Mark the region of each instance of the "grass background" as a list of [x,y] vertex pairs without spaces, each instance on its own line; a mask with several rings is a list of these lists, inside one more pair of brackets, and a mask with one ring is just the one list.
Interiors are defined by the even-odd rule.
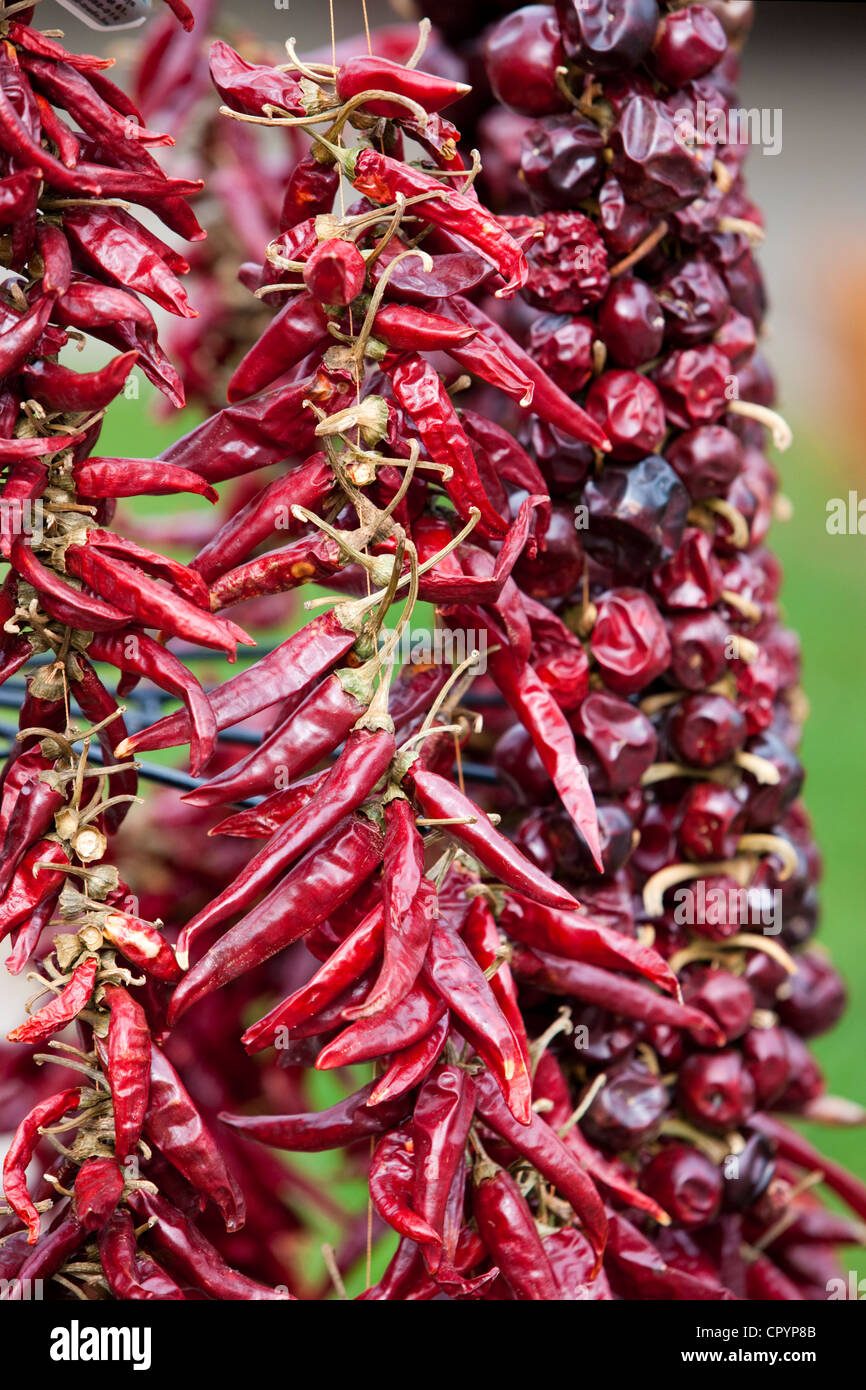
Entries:
[[[786,568],[783,601],[787,621],[800,632],[804,654],[804,687],[812,709],[801,754],[807,769],[806,797],[825,858],[822,923],[819,938],[849,984],[850,1008],[838,1028],[812,1045],[827,1073],[830,1090],[866,1104],[863,1057],[866,1046],[866,950],[861,940],[866,868],[866,850],[861,843],[863,790],[866,780],[866,722],[863,711],[866,688],[866,535],[830,536],[826,529],[828,498],[846,496],[853,482],[843,456],[794,423],[796,444],[779,462],[783,490],[793,504],[792,520],[774,526],[770,541]],[[197,421],[192,411],[165,421],[153,417],[151,388],[142,381],[140,400],[118,400],[108,414],[99,449],[105,454],[153,456]],[[824,1152],[866,1175],[866,1130],[821,1129],[811,1125],[808,1135]],[[338,1199],[356,1210],[364,1200],[363,1184],[341,1182],[337,1155],[317,1154],[292,1158],[299,1167],[332,1186]],[[184,498],[149,499],[144,505],[150,515],[209,506],[201,498]],[[335,1237],[325,1221],[311,1209],[310,1263],[320,1265],[320,1244]],[[315,1078],[320,1106],[333,1103],[339,1083],[329,1073]],[[389,1257],[394,1243],[390,1238],[374,1250],[373,1279]],[[351,1294],[364,1288],[364,1269],[358,1267],[346,1282]]]

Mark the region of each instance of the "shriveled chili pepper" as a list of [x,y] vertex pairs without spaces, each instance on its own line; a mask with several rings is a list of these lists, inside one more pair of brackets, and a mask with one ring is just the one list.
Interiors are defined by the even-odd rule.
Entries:
[[69,288],[71,277],[71,258],[67,240],[62,230],[48,223],[44,223],[37,230],[37,244],[43,263],[42,289],[45,294],[62,296]]
[[642,1299],[706,1301],[729,1300],[733,1297],[729,1290],[700,1274],[692,1274],[668,1264],[650,1240],[622,1215],[609,1211],[609,1235],[606,1256],[606,1266],[616,1292],[618,1282],[622,1281],[632,1296]]
[[121,390],[138,359],[138,352],[132,351],[115,357],[104,367],[89,373],[83,373],[44,359],[25,367],[21,374],[25,392],[50,409],[61,411],[97,411],[105,409]]
[[18,975],[24,969],[37,946],[43,931],[51,922],[56,910],[61,889],[55,889],[54,893],[45,898],[30,914],[24,922],[12,931],[13,949],[4,962],[9,975]]
[[[183,700],[187,710],[188,737],[191,741],[190,766],[196,776],[213,754],[217,730],[216,719],[203,689],[196,679],[174,655],[143,633],[128,630],[124,633],[97,635],[88,648],[90,658],[104,662],[130,674],[149,678],[161,688]],[[133,739],[121,740],[116,749],[117,756],[122,757],[133,750]]]
[[381,951],[384,934],[384,904],[378,903],[333,952],[310,980],[245,1031],[240,1040],[249,1053],[255,1053],[271,1045],[281,1029],[291,1030],[296,1024],[318,1013],[341,996],[347,987],[359,979],[376,961]]
[[131,615],[113,604],[75,588],[52,570],[42,564],[21,536],[13,539],[10,557],[12,565],[23,578],[35,588],[46,611],[64,625],[88,631],[103,632],[125,626],[131,621]]
[[43,295],[23,313],[17,319],[13,327],[0,334],[0,376],[11,376],[21,368],[35,348],[48,322],[54,300],[48,295]]
[[39,171],[27,168],[18,171],[0,180],[0,225],[9,226],[18,220],[30,218],[35,211],[41,182]]
[[306,772],[339,746],[365,712],[367,691],[366,676],[347,668],[327,677],[288,718],[278,724],[273,733],[248,755],[221,774],[184,795],[183,800],[197,806],[211,806],[271,791],[276,786]]
[[337,541],[323,533],[312,536],[303,536],[290,545],[257,557],[217,577],[210,585],[211,610],[215,612],[241,601],[289,591],[307,583],[324,584],[338,572],[345,561],[345,555]]
[[568,891],[558,885],[521,854],[512,843],[494,827],[480,808],[446,778],[424,768],[418,759],[410,767],[404,780],[426,816],[437,819],[453,820],[457,823],[447,826],[448,833],[493,874],[511,887],[542,903],[561,909],[576,909],[578,904]]
[[90,957],[75,968],[68,983],[48,1004],[6,1035],[8,1041],[15,1043],[39,1043],[67,1025],[79,1014],[89,1001],[99,967],[98,957]]
[[[456,101],[471,89],[465,84],[408,67],[378,55],[360,55],[349,59],[338,68],[336,76],[336,91],[340,101],[344,102],[367,91],[381,90],[409,98],[431,113],[437,112]],[[407,107],[379,98],[364,103],[364,108],[372,114],[399,120],[407,114]]]
[[171,983],[176,982],[183,973],[172,948],[162,933],[153,924],[115,909],[100,919],[100,927],[105,937],[128,961],[157,979]]
[[61,871],[70,861],[61,844],[54,840],[41,840],[26,851],[13,874],[5,896],[0,906],[0,939],[24,921],[30,913],[65,881],[65,874]]
[[331,212],[340,182],[339,166],[320,162],[311,153],[302,157],[295,166],[287,183],[281,210],[279,226],[281,232],[289,231],[307,220]]
[[[429,1272],[424,1261],[421,1248],[414,1242],[402,1237],[396,1252],[379,1283],[359,1295],[359,1301],[428,1301],[441,1296],[443,1288]],[[465,1226],[459,1240],[456,1257],[449,1272],[448,1293],[458,1293],[461,1298],[481,1298],[486,1288],[498,1277],[498,1267],[472,1278],[464,1277],[486,1259],[486,1252],[476,1232]]]
[[529,901],[517,894],[508,894],[500,919],[501,928],[527,946],[538,947],[553,954],[614,970],[620,969],[641,975],[675,997],[678,993],[678,981],[666,961],[656,952],[630,937],[596,922],[582,914],[565,914]]
[[496,388],[526,409],[533,403],[535,384],[512,360],[490,336],[477,331],[470,348],[458,344],[447,349],[449,356],[467,371]]
[[211,45],[209,57],[210,74],[215,87],[223,99],[233,110],[252,115],[261,115],[266,104],[279,108],[289,114],[301,116],[305,114],[301,88],[297,80],[289,73],[267,65],[249,63],[228,44],[218,40]]
[[539,950],[517,946],[513,952],[512,967],[517,978],[528,983],[535,982],[551,993],[572,995],[589,1003],[595,1003],[630,1018],[686,1029],[700,1042],[708,1046],[721,1046],[725,1036],[707,1013],[663,995],[656,994],[638,982],[595,966]]
[[326,770],[301,779],[288,788],[274,793],[256,805],[227,817],[209,830],[208,835],[222,834],[244,838],[268,838],[276,833],[294,816],[304,809],[320,790],[328,774]]
[[521,1125],[528,1124],[531,1114],[531,1081],[519,1041],[514,1035],[484,974],[459,936],[442,925],[436,924],[433,929],[424,969],[425,978],[459,1019],[471,1042],[496,1078],[509,1109]]
[[412,1209],[416,1159],[414,1151],[414,1140],[410,1129],[398,1129],[384,1136],[376,1146],[371,1161],[368,1178],[371,1200],[383,1219],[400,1234],[419,1243],[441,1245],[441,1235],[421,1216]]
[[442,1052],[450,1029],[451,1021],[447,1009],[428,1032],[412,1045],[394,1054],[390,1066],[376,1084],[368,1103],[375,1105],[401,1096],[424,1081],[433,1069]]
[[153,1262],[142,1260],[137,1249],[134,1224],[131,1215],[123,1209],[113,1213],[99,1233],[99,1250],[102,1269],[114,1298],[125,1300],[148,1300],[183,1301],[184,1295],[175,1282]]
[[518,1002],[517,990],[511,971],[504,954],[496,920],[486,899],[479,896],[473,900],[465,920],[462,933],[465,944],[488,980],[499,1007],[519,1044],[529,1069],[529,1045],[525,1026]]
[[35,91],[34,95],[39,113],[41,129],[44,136],[57,147],[61,162],[70,168],[75,167],[80,156],[80,143],[68,124],[63,120],[41,93]]
[[0,853],[0,898],[5,893],[19,861],[36,840],[40,840],[53,827],[55,814],[65,802],[65,796],[43,781],[35,778],[24,783],[19,792],[8,819]]
[[64,1264],[69,1257],[84,1242],[85,1234],[75,1215],[70,1212],[49,1232],[41,1236],[32,1252],[19,1268],[16,1276],[7,1289],[0,1297],[8,1301],[18,1301],[30,1296],[30,1290],[38,1286],[37,1281],[45,1281],[51,1278]]
[[64,62],[83,71],[95,71],[111,67],[115,60],[88,54],[72,54],[53,38],[34,29],[19,19],[12,19],[7,22],[8,37],[15,46],[44,57]]
[[239,563],[258,545],[277,531],[282,531],[289,537],[298,532],[300,525],[291,512],[292,506],[298,505],[317,512],[325,505],[334,487],[333,473],[324,454],[318,453],[311,456],[301,467],[274,480],[267,485],[225,523],[192,562],[192,568],[209,582]]
[[218,1251],[179,1210],[163,1197],[139,1189],[130,1195],[130,1204],[138,1217],[154,1223],[149,1226],[149,1238],[183,1279],[217,1300],[266,1301],[288,1300],[294,1297],[288,1291],[280,1292],[259,1283],[227,1265]]
[[211,1199],[217,1206],[229,1231],[241,1229],[245,1219],[245,1199],[237,1183],[231,1174],[216,1142],[204,1123],[198,1110],[169,1059],[155,1044],[151,1044],[150,1089],[144,1127],[146,1136],[195,1189]]
[[177,986],[169,1010],[169,1025],[173,1025],[193,1003],[267,959],[325,919],[365,881],[381,859],[383,843],[381,832],[365,817],[355,814],[339,824],[250,912],[216,942]]
[[368,1017],[363,1017],[352,1023],[324,1047],[316,1059],[316,1067],[322,1070],[350,1065],[409,1047],[427,1035],[446,1011],[444,1002],[424,980],[419,980],[403,999],[386,1013]]
[[331,237],[319,244],[304,265],[303,278],[309,292],[320,304],[345,307],[350,304],[362,291],[366,277],[366,263],[360,251],[354,243],[339,237]]
[[470,325],[460,325],[445,317],[410,305],[388,304],[378,310],[373,323],[373,336],[383,342],[393,350],[418,352],[442,350],[447,351],[464,346],[476,336],[476,331]]
[[576,439],[584,441],[605,452],[609,452],[610,444],[600,427],[581,407],[563,392],[525,350],[519,346],[509,334],[477,305],[459,296],[455,296],[448,306],[454,309],[462,320],[470,324],[491,339],[534,385],[532,401],[533,412],[543,420]]
[[[286,824],[247,864],[238,876],[184,927],[178,942],[178,957],[183,962],[188,961],[192,943],[227,917],[247,909],[276,878],[344,818],[364,801],[387,770],[395,750],[393,734],[388,728],[363,726],[350,733],[343,750],[315,797]],[[388,854],[386,837],[386,872]]]
[[91,458],[73,465],[73,478],[79,495],[90,498],[135,497],[146,495],[167,495],[186,492],[204,496],[211,502],[217,501],[217,493],[202,479],[188,470],[157,461],[98,458]]
[[84,131],[98,139],[114,144],[122,140],[161,145],[174,143],[170,136],[150,131],[144,125],[128,121],[100,96],[89,76],[63,61],[51,60],[36,54],[25,52],[21,54],[21,65],[34,84],[53,104],[67,111]]
[[771,1139],[782,1157],[810,1172],[819,1171],[823,1174],[823,1180],[861,1219],[866,1220],[866,1185],[839,1165],[822,1154],[807,1140],[774,1116],[763,1113],[750,1117],[750,1123]]
[[405,1100],[399,1099],[375,1106],[367,1105],[374,1083],[369,1083],[358,1091],[324,1111],[285,1115],[269,1115],[247,1116],[222,1112],[220,1118],[247,1137],[274,1147],[296,1152],[319,1152],[348,1145],[362,1139],[388,1132],[405,1119],[410,1108]]
[[385,921],[383,966],[369,997],[362,1006],[346,1011],[346,1018],[362,1018],[388,1011],[404,998],[417,980],[425,957],[434,919],[438,915],[437,896],[434,884],[424,877],[424,843],[415,825],[414,813],[409,803],[401,797],[388,801],[385,810],[384,896]]
[[137,1148],[148,1107],[152,1058],[150,1031],[144,1009],[127,991],[117,986],[105,985],[105,999],[111,1011],[107,1042],[107,1072],[113,1101],[116,1157],[122,1164]]
[[227,387],[227,400],[233,403],[254,395],[266,387],[309,354],[330,344],[332,340],[327,330],[328,321],[317,298],[307,292],[294,296],[281,308],[234,370]]
[[3,1189],[9,1205],[28,1227],[28,1244],[33,1245],[39,1237],[40,1217],[29,1194],[26,1177],[27,1169],[41,1138],[40,1127],[46,1128],[54,1124],[78,1106],[80,1099],[80,1088],[75,1087],[49,1097],[37,1104],[20,1123],[5,1156],[3,1166]]
[[528,1126],[519,1124],[505,1105],[493,1075],[482,1071],[476,1077],[476,1108],[487,1125],[529,1161],[560,1193],[572,1206],[595,1252],[598,1270],[606,1242],[608,1225],[603,1204],[591,1179],[555,1132],[540,1115],[532,1112]]
[[54,454],[69,448],[74,448],[83,442],[86,436],[83,432],[60,436],[0,439],[0,460],[3,464],[16,462],[22,459],[33,459]]
[[102,327],[115,325],[119,321],[128,320],[151,328],[155,327],[153,317],[150,312],[135,295],[117,287],[103,284],[98,280],[78,273],[56,304],[52,314],[53,321],[63,325],[95,330]]
[[124,1188],[124,1175],[115,1159],[104,1157],[88,1159],[77,1172],[74,1187],[74,1203],[76,1214],[83,1228],[88,1231],[100,1230],[117,1208]]
[[448,188],[443,199],[442,184],[423,172],[370,148],[340,152],[340,162],[354,187],[375,202],[386,204],[393,202],[398,192],[409,198],[430,194],[422,206],[424,219],[433,225],[455,233],[469,243],[498,270],[506,283],[497,293],[498,297],[510,296],[524,285],[528,277],[528,268],[523,252],[494,216],[477,201]]
[[481,1238],[515,1296],[519,1301],[558,1301],[560,1296],[555,1276],[529,1207],[511,1175],[493,1162],[485,1160],[475,1164],[473,1171],[472,1199],[473,1211]]
[[[49,153],[30,133],[16,111],[4,87],[4,83],[0,80],[0,147],[20,165],[40,172],[48,184],[77,196],[99,197],[103,186],[94,175],[98,171],[77,167],[72,170]],[[0,56],[0,74],[8,71],[11,65],[5,47]]]
[[483,487],[469,442],[460,424],[459,418],[443,383],[431,363],[414,353],[405,355],[387,369],[396,399],[411,418],[432,460],[452,470],[452,475],[443,482],[462,519],[468,520],[473,509],[480,511],[479,528],[481,534],[500,538],[506,533],[507,525],[492,506]]
[[[127,730],[115,699],[105,687],[88,659],[81,653],[76,654],[77,673],[73,688],[76,699],[85,717],[94,725],[100,725],[97,736],[106,766],[116,766],[125,759],[117,759],[114,754],[114,744],[126,737]],[[137,791],[137,774],[130,759],[128,768],[119,769],[107,775],[112,796],[133,797]],[[130,801],[121,801],[108,807],[104,812],[106,827],[113,832],[120,827],[131,805]]]
[[422,1086],[414,1107],[411,1131],[414,1144],[414,1175],[412,1207],[440,1237],[442,1248],[424,1249],[425,1259],[432,1272],[438,1269],[442,1258],[452,1263],[455,1255],[458,1232],[446,1227],[446,1208],[453,1181],[465,1164],[465,1149],[474,1111],[475,1084],[468,1072],[455,1065],[446,1065],[439,1068]]

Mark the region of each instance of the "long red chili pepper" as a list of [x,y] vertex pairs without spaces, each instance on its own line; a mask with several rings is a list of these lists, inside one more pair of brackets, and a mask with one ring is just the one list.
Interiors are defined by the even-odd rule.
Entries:
[[122,955],[138,968],[143,969],[156,979],[174,984],[183,974],[174,952],[165,937],[150,923],[120,911],[115,908],[99,921],[105,936]]
[[84,1229],[89,1231],[98,1230],[105,1225],[117,1207],[123,1193],[124,1183],[123,1173],[114,1158],[89,1158],[77,1172],[74,1187],[74,1204],[77,1217]]
[[366,817],[355,814],[338,824],[262,901],[214,944],[181,982],[174,993],[169,1011],[169,1024],[173,1025],[193,1003],[274,955],[330,915],[370,876],[382,856],[383,840],[381,833]]
[[218,495],[204,480],[187,470],[158,461],[102,458],[90,458],[73,466],[73,477],[79,494],[90,498],[133,497],[145,495],[165,495],[187,492],[207,497],[211,501],[216,501]]
[[117,1210],[99,1233],[100,1262],[110,1289],[115,1298],[122,1300],[169,1301],[184,1301],[184,1295],[179,1286],[152,1261],[143,1261],[137,1249],[134,1224],[129,1212]]
[[8,1203],[28,1228],[28,1244],[34,1244],[39,1237],[40,1217],[27,1188],[26,1171],[41,1137],[39,1128],[51,1126],[79,1105],[81,1090],[77,1087],[48,1097],[32,1109],[19,1125],[4,1158],[3,1171],[3,1188]]
[[42,840],[33,845],[22,857],[10,881],[7,892],[0,906],[0,939],[24,921],[33,910],[60,887],[65,880],[65,876],[61,869],[69,864],[69,859],[62,845],[55,840]]
[[420,1243],[437,1245],[441,1243],[441,1235],[421,1216],[412,1209],[416,1159],[412,1132],[407,1129],[398,1129],[382,1137],[374,1150],[368,1177],[371,1200],[382,1218],[397,1232],[409,1239]]
[[227,386],[227,398],[232,404],[254,395],[271,384],[308,355],[331,344],[332,340],[327,329],[328,320],[319,303],[308,291],[291,298],[278,312],[235,369]]
[[511,1175],[497,1165],[486,1160],[476,1164],[473,1170],[472,1205],[480,1236],[516,1297],[522,1301],[559,1301],[559,1293],[555,1276],[529,1207]]
[[616,1278],[624,1281],[626,1288],[635,1291],[630,1294],[643,1299],[704,1301],[729,1300],[733,1297],[728,1289],[704,1276],[685,1272],[667,1263],[649,1239],[620,1214],[609,1212],[609,1237],[606,1255],[606,1266],[616,1288]]
[[148,1108],[152,1059],[150,1031],[144,1009],[126,990],[109,984],[105,989],[105,997],[111,1011],[107,1044],[108,1077],[111,1088],[114,1115],[115,1153],[121,1163],[136,1150]]
[[[407,67],[378,55],[358,55],[341,64],[336,75],[336,88],[339,99],[344,102],[365,92],[376,90],[390,91],[414,100],[428,112],[437,112],[456,101],[471,89],[465,85],[447,78]],[[364,108],[374,115],[398,118],[406,114],[406,107],[383,99],[375,99],[364,103]]]
[[369,1017],[363,1017],[352,1023],[327,1044],[316,1058],[316,1067],[323,1070],[346,1066],[407,1048],[426,1036],[446,1011],[444,1002],[424,980],[419,980],[403,999],[386,1012]]
[[528,1069],[530,1065],[528,1038],[518,999],[517,988],[507,961],[495,918],[488,902],[480,896],[473,900],[463,926],[462,934],[465,945],[485,975],[499,1007],[519,1045]]
[[[423,1083],[414,1107],[411,1130],[414,1142],[414,1163],[413,1208],[441,1238],[442,1248],[426,1248],[423,1254],[432,1273],[439,1268],[441,1258],[453,1264],[459,1230],[452,1229],[447,1219],[448,1200],[452,1185],[465,1168],[465,1150],[474,1111],[475,1083],[466,1071],[457,1065],[444,1065]],[[461,1191],[460,1210],[463,1204]]]
[[394,1054],[390,1066],[374,1087],[368,1103],[375,1105],[402,1096],[423,1082],[433,1069],[443,1051],[451,1025],[450,1015],[446,1009],[433,1025],[417,1042]]
[[388,1131],[405,1119],[411,1108],[404,1100],[399,1099],[378,1105],[367,1105],[374,1083],[370,1083],[358,1091],[324,1111],[299,1114],[246,1116],[222,1112],[220,1118],[247,1137],[272,1146],[295,1152],[319,1152],[344,1146]]
[[211,610],[215,612],[241,601],[289,591],[306,583],[327,583],[341,568],[345,557],[338,542],[323,533],[313,537],[305,536],[282,549],[258,556],[242,565],[218,576],[210,585]]
[[96,957],[90,957],[75,968],[68,983],[48,1004],[6,1035],[8,1041],[15,1043],[39,1043],[70,1023],[86,1005],[90,998],[100,963]]

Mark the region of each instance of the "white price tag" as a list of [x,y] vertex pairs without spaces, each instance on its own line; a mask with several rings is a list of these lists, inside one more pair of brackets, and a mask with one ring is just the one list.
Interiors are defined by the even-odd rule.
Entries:
[[113,30],[137,27],[145,21],[150,7],[150,0],[57,0],[60,4],[90,27],[99,30]]

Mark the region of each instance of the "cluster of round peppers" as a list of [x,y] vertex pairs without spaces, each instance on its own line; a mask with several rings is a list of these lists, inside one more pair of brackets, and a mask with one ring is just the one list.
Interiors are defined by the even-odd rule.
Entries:
[[[564,3],[516,10],[478,39],[468,6],[459,37],[476,89],[440,42],[402,51],[392,32],[380,52],[323,63],[254,64],[219,42],[210,67],[227,118],[313,135],[289,178],[275,236],[241,281],[276,312],[230,375],[228,404],[153,462],[86,459],[89,437],[41,465],[49,518],[42,546],[11,540],[14,582],[32,586],[28,647],[52,651],[51,678],[80,685],[90,657],[181,695],[185,709],[119,739],[116,718],[94,732],[125,776],[131,755],[189,743],[196,786],[183,797],[191,818],[236,806],[210,834],[263,841],[184,922],[174,952],[151,926],[117,911],[118,878],[95,906],[93,855],[77,839],[119,818],[121,802],[81,805],[90,733],[69,725],[65,693],[29,686],[26,726],[56,799],[54,825],[16,875],[52,859],[55,889],[76,868],[85,886],[50,898],[27,955],[57,908],[77,931],[55,939],[57,996],[39,1038],[76,1015],[94,1030],[93,1051],[76,1060],[95,1084],[43,1100],[15,1137],[7,1198],[35,1235],[40,1216],[19,1179],[42,1128],[78,1127],[76,1146],[45,1178],[61,1194],[32,1255],[15,1227],[0,1248],[14,1274],[57,1272],[86,1242],[95,1284],[120,1297],[290,1297],[261,1200],[237,1273],[223,1260],[244,1238],[200,1232],[197,1194],[210,1197],[230,1230],[242,1225],[242,1191],[267,1187],[264,1150],[369,1152],[370,1203],[401,1243],[370,1299],[814,1298],[836,1271],[834,1246],[861,1239],[862,1226],[819,1205],[810,1191],[818,1173],[864,1219],[866,1190],[804,1143],[776,1112],[845,1123],[860,1112],[829,1096],[803,1041],[837,1020],[845,992],[826,959],[810,951],[818,860],[800,801],[798,647],[777,614],[778,567],[762,544],[778,498],[765,438],[787,439],[756,344],[764,303],[751,247],[762,233],[739,172],[744,149],[686,139],[673,123],[700,100],[727,107],[748,7],[726,3],[659,10],[654,0],[627,0],[605,24],[606,5]],[[163,478],[200,493],[275,465],[284,468],[225,519],[187,568],[120,541],[94,506],[93,479]],[[341,599],[208,695],[143,629],[232,652],[245,633],[223,612],[314,581]],[[397,660],[418,599],[434,604],[438,632],[472,632],[479,650],[458,666]],[[33,381],[57,375],[51,309],[22,359],[20,392],[47,407],[51,433],[92,430],[91,420],[51,414]],[[304,1109],[303,1070],[372,1066],[372,1079],[327,1111]],[[192,1093],[214,1049],[226,1071],[197,1107],[151,1032],[185,1058]],[[464,162],[459,132],[441,112],[457,107],[488,160]],[[764,932],[740,915],[780,901],[781,933]],[[231,734],[253,719],[263,740],[232,759]],[[148,1082],[130,1078],[111,1054],[147,1057]],[[221,1095],[219,1148],[209,1132],[214,1090]],[[185,312],[176,288],[161,277],[162,304]],[[155,1112],[169,1104],[186,1116],[160,1129]],[[135,982],[114,950],[145,973]]]

